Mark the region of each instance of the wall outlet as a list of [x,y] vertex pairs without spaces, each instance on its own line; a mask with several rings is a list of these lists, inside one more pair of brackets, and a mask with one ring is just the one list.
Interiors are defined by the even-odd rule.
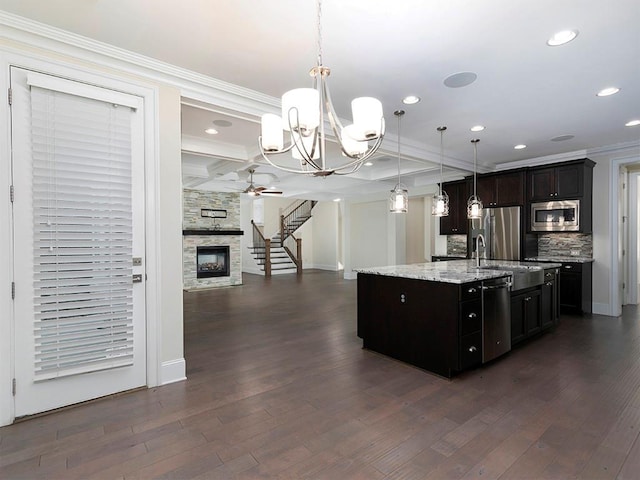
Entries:
[[580,251],[578,250],[571,250],[570,253],[571,256],[578,256],[580,255]]

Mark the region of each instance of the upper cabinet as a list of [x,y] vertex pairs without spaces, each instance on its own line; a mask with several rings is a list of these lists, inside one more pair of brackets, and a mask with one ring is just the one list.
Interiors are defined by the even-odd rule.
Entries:
[[449,215],[444,217],[440,217],[440,234],[446,235],[455,234],[467,234],[468,230],[468,224],[466,208],[469,195],[468,184],[466,180],[443,183],[443,189],[449,197]]
[[496,207],[524,205],[525,201],[524,197],[525,175],[523,170],[514,170],[496,174],[490,174],[482,175],[477,178],[477,193],[482,202],[484,207]]
[[588,159],[584,159],[573,162],[569,162],[555,166],[549,167],[531,168],[527,174],[527,197],[529,201],[541,201],[582,198],[586,193],[590,195],[592,182],[592,171],[595,163]]
[[530,168],[527,172],[527,223],[530,228],[531,216],[531,203],[561,200],[580,200],[579,221],[579,233],[592,233],[592,213],[593,169],[596,163],[587,158],[579,160],[566,162],[550,166]]

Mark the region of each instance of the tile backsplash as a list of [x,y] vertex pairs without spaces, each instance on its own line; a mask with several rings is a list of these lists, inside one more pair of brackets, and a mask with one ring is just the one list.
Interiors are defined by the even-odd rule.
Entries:
[[591,258],[593,257],[593,240],[591,234],[563,233],[555,233],[551,234],[542,234],[538,236],[538,257],[557,256],[572,256],[571,252],[579,252],[577,256]]
[[457,255],[466,257],[467,253],[467,235],[447,235],[447,255]]

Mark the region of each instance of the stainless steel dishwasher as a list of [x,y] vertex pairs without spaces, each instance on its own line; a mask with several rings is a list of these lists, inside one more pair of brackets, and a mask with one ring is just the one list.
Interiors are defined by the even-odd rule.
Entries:
[[503,277],[495,279],[482,281],[482,300],[483,316],[482,333],[483,337],[482,354],[482,362],[485,363],[498,357],[506,353],[511,350],[511,304],[510,297],[511,277]]

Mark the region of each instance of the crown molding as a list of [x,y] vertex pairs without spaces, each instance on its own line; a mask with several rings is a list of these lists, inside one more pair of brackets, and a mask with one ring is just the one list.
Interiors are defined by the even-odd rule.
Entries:
[[253,90],[245,88],[163,62],[70,32],[6,12],[0,10],[0,38],[39,48],[57,55],[64,55],[153,80],[179,88],[184,96],[254,116],[259,116],[265,112],[279,109],[280,100]]

